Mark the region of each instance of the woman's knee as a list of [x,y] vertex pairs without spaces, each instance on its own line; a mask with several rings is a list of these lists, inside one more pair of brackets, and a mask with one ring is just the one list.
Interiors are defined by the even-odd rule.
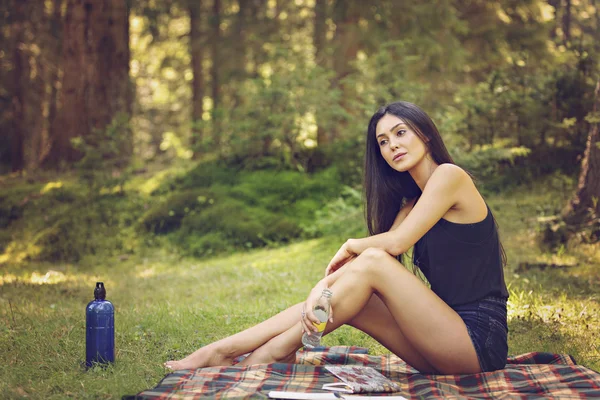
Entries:
[[357,258],[353,264],[348,267],[356,272],[360,271],[371,272],[379,270],[387,265],[391,265],[393,263],[398,263],[397,260],[384,250],[377,248],[366,248]]

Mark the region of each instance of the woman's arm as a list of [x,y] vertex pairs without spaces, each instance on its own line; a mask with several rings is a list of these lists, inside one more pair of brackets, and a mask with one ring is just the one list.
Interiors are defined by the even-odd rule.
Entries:
[[405,218],[394,228],[387,232],[361,239],[349,239],[336,254],[327,267],[328,271],[335,271],[347,262],[351,256],[359,255],[368,248],[380,248],[394,256],[404,253],[412,246],[452,208],[457,204],[461,190],[472,184],[470,177],[461,168],[451,164],[442,164],[434,171],[426,185],[419,200]]
[[395,230],[403,222],[406,217],[410,212],[414,206],[415,202],[416,202],[417,198],[413,198],[413,199],[408,200],[398,213],[389,231]]
[[361,239],[351,239],[347,241],[349,253],[359,254],[366,249],[372,247],[382,249],[394,256],[401,254],[407,251],[453,207],[457,204],[461,190],[471,181],[469,176],[460,168],[451,164],[441,164],[434,172],[427,183],[419,200],[397,228],[381,234]]

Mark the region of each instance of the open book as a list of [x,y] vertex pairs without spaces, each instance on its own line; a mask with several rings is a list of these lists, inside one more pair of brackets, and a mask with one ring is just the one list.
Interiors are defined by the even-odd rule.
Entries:
[[297,400],[349,400],[407,400],[405,397],[392,395],[393,396],[350,395],[346,394],[344,395],[337,393],[317,393],[301,392],[279,391],[270,391],[267,396],[272,399]]
[[400,386],[387,378],[375,369],[371,367],[356,365],[326,365],[325,368],[339,378],[342,382],[324,384],[322,388],[326,390],[336,391],[344,393],[369,393],[392,392],[396,392],[401,390]]

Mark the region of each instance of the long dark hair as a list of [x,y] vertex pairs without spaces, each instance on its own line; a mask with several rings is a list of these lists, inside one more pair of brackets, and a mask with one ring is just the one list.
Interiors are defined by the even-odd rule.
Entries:
[[373,235],[385,232],[390,229],[399,210],[405,202],[420,195],[421,191],[411,176],[408,172],[399,172],[390,167],[381,155],[376,136],[376,128],[379,121],[385,114],[391,114],[403,120],[427,146],[432,158],[437,164],[448,163],[454,163],[443,142],[437,128],[432,120],[421,108],[409,102],[399,101],[379,108],[369,121],[366,143],[365,165],[364,172],[364,185],[366,204],[365,213],[369,234]]
[[[370,119],[367,132],[364,174],[365,208],[365,215],[369,234],[373,235],[386,232],[390,229],[400,209],[407,201],[420,196],[421,190],[408,172],[399,172],[390,167],[381,155],[376,135],[377,124],[384,115],[391,114],[403,120],[427,146],[431,157],[439,165],[445,163],[455,164],[446,147],[436,126],[429,116],[418,106],[410,102],[400,101],[389,104],[378,109]],[[500,244],[502,263],[506,265],[506,255],[501,242]]]

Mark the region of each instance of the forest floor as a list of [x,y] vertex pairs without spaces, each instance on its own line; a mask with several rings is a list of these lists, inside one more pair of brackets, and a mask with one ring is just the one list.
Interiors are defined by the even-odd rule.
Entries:
[[[0,266],[0,398],[117,398],[155,386],[167,372],[161,364],[166,360],[183,357],[198,347],[248,327],[304,299],[343,240],[340,236],[299,242],[279,248],[248,251],[207,259],[181,258],[158,248],[151,255],[89,260],[76,264],[23,263]],[[506,270],[506,280],[509,286],[509,354],[541,351],[572,354],[578,363],[600,371],[600,296],[597,290],[600,283],[600,247],[596,245],[581,245],[552,252],[541,250],[535,240],[537,217],[549,210],[557,210],[564,201],[569,192],[549,188],[542,183],[533,188],[522,188],[487,198],[501,228],[501,235],[509,260]],[[108,368],[82,369],[81,364],[85,356],[85,306],[93,297],[95,281],[103,281],[107,289],[107,298],[114,303],[116,310],[116,363]],[[356,345],[368,347],[372,354],[384,354],[388,351],[365,335],[351,328],[344,327],[323,339],[326,345]]]

